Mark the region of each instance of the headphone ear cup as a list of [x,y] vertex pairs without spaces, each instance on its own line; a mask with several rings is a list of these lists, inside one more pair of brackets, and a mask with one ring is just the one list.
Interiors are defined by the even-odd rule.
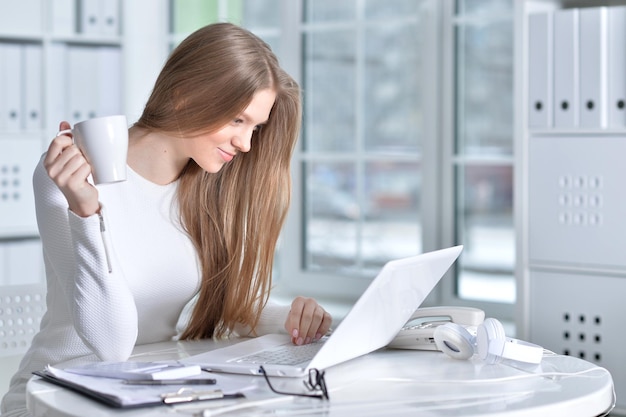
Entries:
[[489,364],[495,364],[501,360],[506,341],[506,337],[503,325],[498,320],[491,318],[486,318],[482,324],[478,326],[476,340],[477,352],[480,358]]
[[435,343],[438,349],[454,359],[469,359],[475,352],[475,337],[465,328],[455,323],[446,323],[435,328],[434,335]]

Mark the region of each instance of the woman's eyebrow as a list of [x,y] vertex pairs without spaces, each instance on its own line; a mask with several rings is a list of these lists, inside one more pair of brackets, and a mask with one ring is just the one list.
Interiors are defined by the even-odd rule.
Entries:
[[239,117],[244,120],[247,123],[253,124],[256,126],[262,126],[267,124],[269,120],[270,119],[267,119],[263,121],[257,122],[253,122],[252,118],[251,118],[243,115]]
[[[253,121],[253,117],[251,115],[244,111],[238,117],[245,120],[247,122],[251,122]],[[255,125],[266,125],[269,120],[269,118],[265,119],[265,120],[255,123]]]

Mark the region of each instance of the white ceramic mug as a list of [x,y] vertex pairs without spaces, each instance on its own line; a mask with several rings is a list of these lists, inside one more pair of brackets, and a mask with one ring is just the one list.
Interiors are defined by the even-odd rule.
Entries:
[[73,128],[60,131],[57,135],[71,134],[74,141],[91,166],[93,180],[96,185],[124,181],[126,180],[126,175],[128,144],[128,129],[126,117],[122,115],[114,115],[86,120],[75,124]]

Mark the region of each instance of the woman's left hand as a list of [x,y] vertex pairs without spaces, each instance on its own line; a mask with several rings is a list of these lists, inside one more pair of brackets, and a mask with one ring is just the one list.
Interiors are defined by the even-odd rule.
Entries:
[[285,324],[285,328],[292,338],[292,342],[297,345],[303,345],[318,340],[328,332],[331,326],[332,318],[314,299],[299,296],[293,300],[290,311]]

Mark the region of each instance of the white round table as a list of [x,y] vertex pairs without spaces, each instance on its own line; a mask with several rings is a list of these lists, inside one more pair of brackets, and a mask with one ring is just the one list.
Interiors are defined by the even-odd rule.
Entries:
[[[540,368],[530,373],[503,364],[487,365],[476,359],[461,361],[452,359],[439,352],[384,349],[330,368],[325,373],[331,401],[278,395],[270,392],[262,376],[236,376],[246,383],[256,384],[256,388],[246,392],[246,399],[196,402],[181,405],[122,410],[111,408],[79,394],[34,377],[29,382],[27,389],[27,402],[34,417],[94,417],[118,415],[137,417],[182,416],[210,416],[215,415],[246,416],[288,415],[309,416],[330,415],[334,417],[393,416],[536,416],[541,415],[574,417],[603,415],[613,407],[615,398],[612,377],[607,371],[581,359],[558,355],[545,355]],[[224,342],[199,341],[195,342],[171,342],[139,346],[135,350],[130,360],[163,360],[178,359],[223,346]],[[300,390],[302,380],[291,378],[272,378],[276,385],[285,390]],[[64,365],[88,362],[94,358],[83,358]]]

